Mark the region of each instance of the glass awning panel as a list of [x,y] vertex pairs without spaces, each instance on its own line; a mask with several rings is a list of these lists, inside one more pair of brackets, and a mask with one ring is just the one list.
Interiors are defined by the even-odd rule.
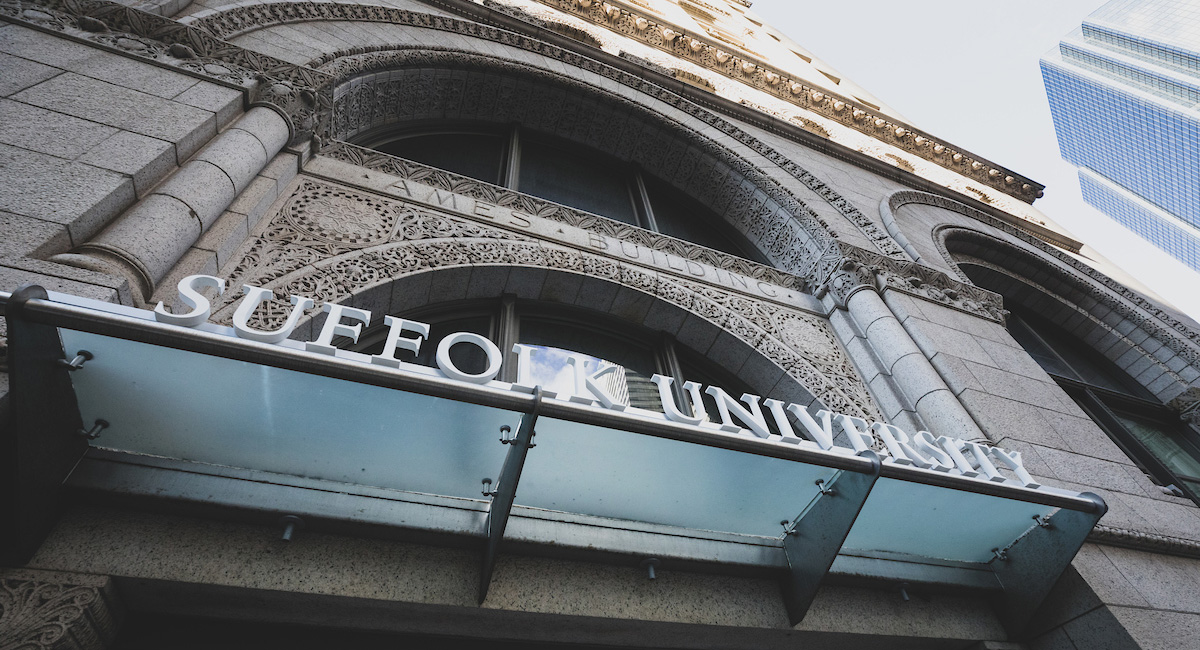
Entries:
[[242,361],[64,329],[60,334],[66,350],[87,350],[96,357],[72,377],[84,423],[102,419],[110,423],[94,445],[123,451],[349,483],[466,498],[480,498],[480,479],[497,476],[506,452],[497,439],[501,425],[517,426],[521,413]]
[[516,495],[516,504],[538,508],[694,529],[778,538],[783,531],[781,521],[793,521],[819,491],[815,481],[829,482],[839,470],[817,465],[630,432],[543,416],[537,422],[536,448],[529,453]]
[[843,552],[879,552],[904,555],[934,560],[985,563],[994,558],[993,549],[1004,549],[1036,525],[1035,516],[1048,517],[1059,509],[1052,506],[882,477],[872,490],[843,546]]

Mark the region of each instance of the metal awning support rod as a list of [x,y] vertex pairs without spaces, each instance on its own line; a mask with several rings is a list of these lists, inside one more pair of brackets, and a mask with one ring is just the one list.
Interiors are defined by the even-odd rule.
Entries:
[[487,596],[494,568],[499,545],[502,540],[513,505],[520,477],[529,449],[535,446],[533,439],[535,432],[534,428],[542,405],[542,390],[538,386],[534,391],[532,408],[524,414],[515,438],[501,441],[509,446],[493,496],[487,520],[486,527],[488,537],[483,557],[478,595],[478,601],[481,605]]
[[875,451],[867,450],[859,455],[872,463],[872,471],[864,473],[841,470],[828,482],[819,481],[813,488],[815,496],[805,509],[785,530],[783,545],[789,568],[783,587],[784,600],[791,624],[796,625],[803,619],[815,597],[823,577],[828,573],[882,469],[882,464]]
[[1031,529],[1007,548],[994,550],[995,557],[990,564],[1002,587],[997,608],[1002,623],[1010,635],[1019,635],[1086,540],[1087,536],[1107,510],[1107,505],[1098,495],[1083,492],[1082,497],[1090,499],[1097,505],[1094,513],[1062,509],[1048,517],[1033,516]]
[[[444,378],[393,370],[332,356],[312,354],[283,345],[261,343],[201,329],[184,328],[47,299],[31,299],[24,302],[21,311],[25,320],[74,330],[378,386],[513,411],[530,412],[534,398],[528,394],[458,382]],[[541,416],[618,429],[653,436],[813,464],[860,473],[872,471],[871,462],[865,458],[819,451],[792,445],[778,445],[751,438],[712,432],[681,424],[550,399],[541,404]],[[890,478],[1086,512],[1093,512],[1097,505],[1089,499],[995,483],[886,464],[883,475]],[[0,291],[0,307],[8,303],[9,295]]]

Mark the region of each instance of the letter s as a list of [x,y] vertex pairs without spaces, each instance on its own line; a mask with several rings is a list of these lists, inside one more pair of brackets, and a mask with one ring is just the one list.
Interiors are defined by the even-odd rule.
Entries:
[[225,281],[217,277],[206,275],[191,275],[182,279],[177,286],[180,301],[189,306],[192,310],[183,314],[172,314],[165,309],[164,303],[160,301],[155,307],[154,312],[156,321],[171,324],[189,327],[194,327],[206,322],[211,312],[211,303],[199,290],[206,288],[215,288],[218,296],[223,294],[225,289]]

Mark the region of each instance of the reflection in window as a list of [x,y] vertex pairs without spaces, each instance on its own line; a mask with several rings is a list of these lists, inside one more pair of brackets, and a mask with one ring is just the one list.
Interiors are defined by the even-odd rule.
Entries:
[[[402,350],[398,355],[399,360],[435,367],[434,355],[438,342],[455,331],[469,331],[491,338],[506,355],[499,379],[516,381],[516,355],[508,353],[517,342],[529,346],[534,381],[559,394],[574,394],[574,375],[567,359],[573,354],[582,359],[589,375],[609,365],[619,368],[597,381],[617,401],[636,408],[661,412],[662,406],[658,388],[650,379],[655,373],[673,378],[677,404],[687,411],[687,402],[682,393],[683,383],[688,380],[722,387],[735,397],[752,390],[739,379],[696,354],[678,348],[668,337],[618,321],[606,319],[595,313],[505,299],[464,306],[421,311],[402,315],[407,319],[431,324],[430,334],[416,357]],[[456,345],[451,348],[451,356],[459,368],[468,373],[480,373],[486,368],[486,361],[476,346]],[[386,328],[374,328],[364,333],[353,349],[366,354],[376,354],[383,350]],[[719,412],[709,396],[703,395],[706,411],[713,419]]]
[[397,136],[373,147],[381,151],[532,195],[762,263],[770,263],[749,241],[706,206],[670,184],[612,156],[568,142],[515,129],[504,132],[494,128],[465,127],[458,129],[429,130]]

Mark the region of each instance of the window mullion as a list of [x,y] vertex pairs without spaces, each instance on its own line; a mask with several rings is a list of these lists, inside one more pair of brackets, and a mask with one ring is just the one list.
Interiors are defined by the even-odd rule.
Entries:
[[497,325],[496,340],[506,361],[502,366],[500,380],[511,383],[517,381],[517,359],[516,354],[512,352],[514,346],[519,340],[519,321],[516,306],[516,297],[511,294],[502,294]]
[[520,128],[519,124],[515,124],[510,128],[509,139],[503,171],[502,185],[507,188],[513,190],[517,190],[519,182],[520,151],[521,147],[520,134]]
[[690,415],[691,411],[686,391],[683,386],[685,379],[682,373],[682,365],[679,361],[674,338],[670,335],[664,332],[660,338],[655,350],[656,360],[660,373],[673,378],[672,389],[673,396],[677,403]]
[[1089,387],[1084,387],[1080,391],[1087,409],[1091,412],[1095,421],[1110,432],[1111,436],[1124,453],[1151,475],[1164,484],[1178,484],[1173,472],[1148,449],[1137,438],[1120,420],[1104,401]]
[[660,232],[654,216],[647,188],[640,170],[635,169],[633,173],[633,179],[636,203],[643,221],[643,227],[654,232]]

